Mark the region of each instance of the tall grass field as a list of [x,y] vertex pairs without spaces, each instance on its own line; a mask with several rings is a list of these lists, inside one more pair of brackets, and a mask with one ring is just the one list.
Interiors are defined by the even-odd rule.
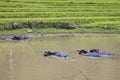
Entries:
[[[39,30],[34,28],[32,29],[36,32],[114,32],[119,33],[120,31],[120,0],[0,0],[0,33],[7,33],[7,32],[4,28],[6,24],[9,24],[15,22],[29,22],[27,21],[34,22],[67,22],[75,24],[77,26],[75,26],[76,28],[72,30],[57,29],[51,28],[39,29]],[[25,29],[19,30],[10,31],[12,32],[24,32]],[[9,27],[9,25],[6,26]]]

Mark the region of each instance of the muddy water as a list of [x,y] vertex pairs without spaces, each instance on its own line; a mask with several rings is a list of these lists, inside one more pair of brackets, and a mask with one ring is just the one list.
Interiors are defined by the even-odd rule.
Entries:
[[[102,34],[76,34],[66,35],[68,34],[62,35],[49,35],[45,34],[47,35],[33,35],[33,38],[29,40],[25,41],[0,41],[0,80],[120,80],[120,35],[118,34],[106,34],[108,35]],[[106,57],[96,59],[84,57],[77,54],[77,50],[80,49],[84,49],[88,50],[93,48],[97,48],[103,51],[108,51],[113,52],[116,56]],[[50,57],[44,58],[43,54],[45,50],[58,51],[62,51],[68,53],[71,57],[71,59],[66,60],[62,60],[55,57]]]

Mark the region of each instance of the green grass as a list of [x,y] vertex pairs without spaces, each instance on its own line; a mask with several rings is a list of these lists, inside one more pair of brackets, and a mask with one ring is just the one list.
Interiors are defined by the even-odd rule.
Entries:
[[32,18],[36,17],[41,18],[47,18],[51,17],[49,18],[53,17],[52,18],[56,17],[60,18],[58,17],[72,17],[74,13],[74,17],[79,17],[77,16],[82,17],[114,17],[112,16],[117,17],[119,17],[120,16],[120,12],[110,12],[112,13],[108,12],[1,12],[0,14],[0,18]]
[[[108,29],[98,28],[100,29],[94,28],[87,28],[89,29],[85,28],[80,28],[72,30],[63,29],[49,28],[39,29],[33,28],[32,31],[33,29],[33,33],[119,33],[120,32],[120,28],[118,29]],[[22,33],[26,34],[28,29],[29,28],[24,28],[26,29],[11,30],[7,31],[9,30],[0,31],[0,35],[5,34],[5,35],[16,34],[24,34]]]
[[[82,0],[0,0],[0,23],[7,24],[5,23],[16,22],[22,22],[31,21],[38,22],[42,21],[47,22],[70,22],[75,24],[78,26],[77,29],[76,29],[70,32],[106,32],[119,32],[120,26],[120,0]],[[105,26],[109,27],[108,30],[102,28]],[[59,30],[54,30],[50,28],[53,32],[57,31]],[[3,30],[3,28],[0,24],[0,29]],[[46,32],[49,32],[49,28],[48,30],[45,29]],[[81,30],[81,26],[83,28],[84,26],[84,31],[82,28]],[[91,29],[88,29],[88,27],[91,27]],[[43,29],[40,29],[39,32],[41,31]],[[65,31],[60,29],[60,31]],[[17,30],[14,32],[17,33]],[[6,32],[5,30],[3,33]],[[66,29],[65,32],[67,32]],[[112,29],[114,30],[109,30]],[[70,31],[69,29],[68,32]],[[22,30],[21,32],[23,32]],[[19,33],[19,30],[18,31]]]

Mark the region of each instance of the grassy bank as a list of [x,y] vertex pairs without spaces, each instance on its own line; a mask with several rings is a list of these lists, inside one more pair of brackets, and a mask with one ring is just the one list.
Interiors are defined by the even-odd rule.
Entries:
[[[92,28],[88,29],[83,29],[85,28],[82,29],[80,28],[72,30],[60,29],[52,28],[38,29],[34,28],[36,29],[32,29],[33,33],[40,33],[45,34],[43,33],[47,34],[46,33],[54,34],[61,33],[59,34],[66,33],[106,33],[115,34],[113,33],[117,34],[120,34],[120,29],[117,29],[105,30],[101,28],[101,29]],[[4,35],[3,34],[5,35],[16,34],[26,34],[28,29],[29,28],[24,28],[26,29],[11,30],[4,30],[0,32],[0,35]]]
[[36,32],[115,32],[119,33],[120,31],[120,1],[118,0],[96,0],[91,0],[93,1],[87,0],[83,0],[85,1],[79,0],[43,0],[45,1],[41,0],[0,0],[0,24],[3,24],[1,25],[0,26],[0,30],[1,28],[0,34],[4,34],[12,32],[17,33],[21,33],[25,31],[26,29],[11,31],[7,31],[5,30],[3,25],[6,25],[6,27],[10,26],[6,24],[8,24],[12,22],[26,22],[30,21],[39,22],[43,21],[44,22],[68,22],[73,23],[77,26],[76,29],[70,30],[64,30],[51,28],[37,29],[33,29],[35,33]]

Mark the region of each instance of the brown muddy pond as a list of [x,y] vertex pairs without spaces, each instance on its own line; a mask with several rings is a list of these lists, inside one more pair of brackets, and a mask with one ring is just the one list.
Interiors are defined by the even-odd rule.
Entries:
[[[38,35],[33,35],[32,39],[31,39],[24,41],[6,41],[0,40],[0,80],[120,80],[120,35],[118,34],[48,34],[42,35],[36,34]],[[102,51],[107,51],[111,52],[115,54],[115,56],[98,58],[92,59],[94,58],[89,58],[78,55],[77,52],[78,49],[84,49],[89,50],[94,48],[98,48]],[[59,59],[55,57],[44,57],[43,55],[45,50],[58,51],[60,51],[68,53],[71,57],[71,59],[63,60]]]

